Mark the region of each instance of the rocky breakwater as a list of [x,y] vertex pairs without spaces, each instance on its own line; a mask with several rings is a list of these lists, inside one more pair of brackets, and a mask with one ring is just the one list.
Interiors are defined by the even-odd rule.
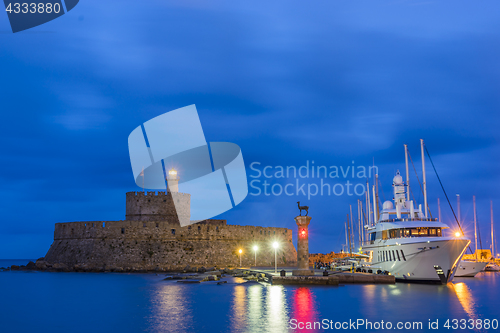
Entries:
[[198,269],[194,268],[189,268],[181,273],[167,274],[163,280],[168,281],[175,281],[178,283],[197,283],[215,281],[219,284],[224,284],[230,282],[234,282],[244,280],[247,282],[261,282],[270,283],[271,279],[270,275],[265,273],[255,272],[250,270],[240,269],[227,269],[204,268],[203,267]]
[[183,269],[169,270],[159,269],[149,270],[130,268],[123,269],[123,268],[104,267],[100,268],[90,267],[80,264],[69,266],[63,263],[48,263],[42,258],[38,258],[35,263],[31,261],[26,265],[13,265],[9,267],[0,267],[0,271],[35,271],[58,272],[92,272],[96,273],[103,272],[116,272],[139,273],[158,273],[163,272],[167,273],[165,280],[189,280],[212,281],[217,281],[224,277],[230,277],[241,278],[249,281],[270,282],[271,275],[264,273],[257,272],[247,269],[243,269],[212,267],[193,267],[187,264]]

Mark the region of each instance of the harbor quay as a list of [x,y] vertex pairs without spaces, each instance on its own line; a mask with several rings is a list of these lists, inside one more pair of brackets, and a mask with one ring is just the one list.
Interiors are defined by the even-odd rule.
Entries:
[[371,273],[351,272],[339,272],[326,271],[319,269],[311,269],[312,275],[306,275],[302,276],[292,275],[296,267],[281,267],[277,274],[274,270],[267,267],[251,267],[246,270],[247,274],[264,274],[269,277],[270,282],[274,285],[331,285],[335,286],[341,284],[395,284],[395,277],[390,275],[375,274]]

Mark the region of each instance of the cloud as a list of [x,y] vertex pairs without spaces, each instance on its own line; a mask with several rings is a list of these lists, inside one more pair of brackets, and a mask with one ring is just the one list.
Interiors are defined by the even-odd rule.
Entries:
[[[315,4],[302,1],[289,1],[240,3],[229,1],[194,1],[184,2],[154,2],[149,6],[126,0],[118,9],[114,4],[83,2],[68,14],[43,26],[57,32],[50,34],[1,34],[0,129],[0,180],[5,191],[1,199],[9,209],[0,225],[18,224],[5,230],[4,235],[37,229],[51,230],[54,222],[87,219],[123,219],[125,191],[136,190],[127,153],[127,136],[136,125],[170,110],[196,103],[207,140],[236,142],[241,148],[247,165],[255,160],[268,165],[303,165],[307,159],[326,165],[377,164],[385,196],[391,198],[391,181],[395,171],[404,168],[403,143],[409,144],[414,162],[419,163],[419,138],[425,139],[442,180],[451,193],[462,193],[464,207],[470,204],[473,193],[481,197],[481,210],[487,210],[488,199],[498,200],[499,128],[500,88],[498,3],[490,2],[484,6],[446,1],[411,7],[408,1],[327,2]],[[235,209],[221,216],[233,224],[263,223],[295,229],[296,200],[288,197],[249,197]],[[339,236],[349,204],[357,204],[352,197],[316,197],[306,204],[311,205],[312,225],[317,231],[312,252],[340,250]],[[430,203],[433,210],[441,189],[429,172]],[[33,244],[33,258],[47,249]]]

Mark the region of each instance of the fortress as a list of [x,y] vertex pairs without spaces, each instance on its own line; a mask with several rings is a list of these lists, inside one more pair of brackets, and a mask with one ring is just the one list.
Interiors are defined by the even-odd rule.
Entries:
[[82,271],[159,271],[180,270],[188,265],[192,267],[239,267],[240,259],[238,250],[242,249],[242,266],[254,266],[254,246],[258,245],[257,258],[257,266],[274,266],[274,250],[271,244],[276,241],[280,244],[278,251],[278,265],[296,265],[297,254],[292,241],[292,230],[283,228],[229,225],[225,220],[208,220],[182,227],[179,221],[179,217],[190,218],[190,195],[173,191],[167,192],[126,192],[126,219],[121,221],[100,221],[55,223],[54,241],[41,264],[69,270]]

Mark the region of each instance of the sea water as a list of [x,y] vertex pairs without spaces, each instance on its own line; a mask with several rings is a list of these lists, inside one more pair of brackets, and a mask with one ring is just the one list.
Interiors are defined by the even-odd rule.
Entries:
[[[292,286],[276,286],[246,281],[240,278],[229,278],[227,284],[219,285],[213,282],[205,282],[198,284],[185,284],[163,280],[166,274],[86,273],[59,273],[24,271],[0,272],[0,332],[93,332],[321,332],[355,330],[351,323],[364,321],[367,325],[355,326],[357,331],[373,332],[392,331],[423,332],[452,331],[453,318],[459,327],[466,320],[469,328],[472,320],[476,323],[488,321],[493,324],[500,319],[499,273],[481,273],[475,278],[457,278],[449,285],[429,285],[398,283],[394,285],[361,285],[296,287]],[[28,260],[0,260],[0,266],[27,264]],[[500,331],[500,327],[480,330],[475,324],[474,329],[466,328],[458,331],[492,332]],[[414,326],[410,329],[396,330],[397,323]],[[380,327],[382,321],[392,325],[392,330]],[[437,321],[439,330],[430,329],[429,324]],[[449,319],[450,329],[443,327]]]

